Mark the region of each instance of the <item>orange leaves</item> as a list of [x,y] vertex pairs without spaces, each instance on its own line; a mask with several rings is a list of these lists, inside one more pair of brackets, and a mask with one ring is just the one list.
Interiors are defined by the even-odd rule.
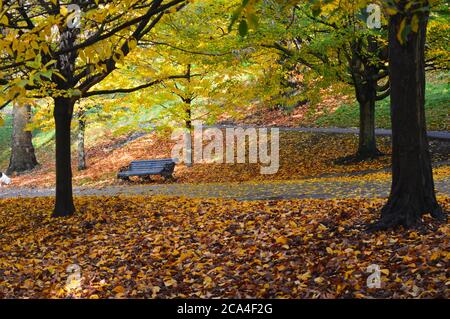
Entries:
[[177,281],[172,278],[169,278],[164,281],[164,285],[167,287],[172,287],[172,286],[176,287],[177,285]]
[[116,286],[112,291],[118,294],[123,294],[125,292],[125,288],[122,286]]
[[276,243],[278,243],[284,245],[288,243],[288,239],[286,237],[282,236],[277,238],[276,239]]
[[[424,219],[428,229],[370,234],[366,233],[363,226],[374,219],[384,200],[308,200],[243,202],[216,199],[202,200],[178,198],[136,196],[132,197],[79,197],[76,203],[80,210],[75,216],[68,219],[49,219],[52,206],[51,200],[44,198],[0,201],[0,277],[0,298],[22,297],[45,298],[166,298],[185,297],[230,298],[235,297],[286,298],[439,297],[448,297],[448,279],[446,274],[449,255],[448,225],[435,225],[431,219]],[[366,270],[374,264],[379,266],[382,288],[368,288],[366,280],[371,273]],[[450,198],[440,198],[444,209],[450,208]],[[68,265],[80,272],[67,273]]]

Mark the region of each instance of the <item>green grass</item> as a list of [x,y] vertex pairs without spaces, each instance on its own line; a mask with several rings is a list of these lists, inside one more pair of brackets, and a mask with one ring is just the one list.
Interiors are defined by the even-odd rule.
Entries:
[[[4,122],[2,126],[0,126],[0,164],[5,162],[5,161],[9,159],[10,153],[10,143],[12,131],[12,117],[8,115],[3,117],[4,121]],[[6,167],[4,167],[0,166],[0,171],[2,171],[6,170]]]
[[[429,130],[448,130],[449,123],[450,99],[449,85],[444,81],[427,83],[426,94],[426,114],[427,126]],[[350,105],[344,105],[340,107],[333,113],[326,114],[317,119],[315,124],[320,127],[359,127],[359,108],[357,103]],[[390,115],[390,100],[388,98],[377,103],[376,108],[376,126],[379,128],[391,128]]]

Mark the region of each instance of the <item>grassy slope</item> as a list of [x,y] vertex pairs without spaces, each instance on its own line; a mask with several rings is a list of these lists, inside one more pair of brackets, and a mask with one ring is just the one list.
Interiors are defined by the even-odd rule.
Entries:
[[[449,103],[450,95],[448,83],[442,82],[432,82],[427,85],[426,92],[426,111],[427,125],[429,130],[448,130],[449,122]],[[359,127],[359,108],[357,103],[350,105],[344,105],[340,107],[332,114],[326,114],[316,120],[315,125],[325,127]],[[376,126],[380,128],[390,128],[390,103],[389,98],[377,103],[376,110]]]

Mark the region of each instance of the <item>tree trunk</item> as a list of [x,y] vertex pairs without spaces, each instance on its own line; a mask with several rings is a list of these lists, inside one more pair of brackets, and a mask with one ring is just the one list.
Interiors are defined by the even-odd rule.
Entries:
[[25,128],[30,121],[31,115],[31,105],[21,106],[15,104],[13,108],[13,126],[12,141],[10,162],[7,170],[7,174],[18,173],[30,170],[36,167],[38,163],[35,155],[35,151],[32,142],[32,132]]
[[54,98],[54,113],[56,136],[56,199],[53,217],[71,216],[75,211],[75,207],[73,202],[72,181],[71,154],[71,123],[75,101],[69,98],[57,97],[59,98]]
[[191,106],[191,100],[187,98],[186,103],[186,107],[187,105],[186,111],[186,115],[185,126],[187,130],[190,137],[191,142],[189,145],[190,149],[187,150],[189,158],[189,162],[185,163],[187,167],[192,167],[193,165],[194,154],[193,149],[193,138],[194,138],[192,133],[193,129],[192,121]]
[[87,167],[86,163],[85,146],[85,131],[86,127],[85,112],[83,111],[79,111],[78,114],[78,144],[77,142],[78,150],[77,148],[78,154],[78,170],[81,171],[86,169]]
[[381,220],[371,226],[372,230],[386,229],[392,227],[403,226],[409,228],[420,224],[425,213],[430,213],[433,217],[443,220],[447,219],[436,199],[426,128],[424,107],[425,101],[425,80],[424,51],[428,14],[424,13],[419,16],[419,29],[417,33],[411,32],[403,45],[398,41],[397,36],[403,17],[399,15],[391,17],[389,27],[389,44],[391,95],[392,147],[392,181],[391,192],[387,204],[383,207]]
[[359,136],[359,145],[356,157],[360,159],[374,158],[383,154],[377,149],[376,143],[375,124],[375,114],[376,92],[376,81],[369,81],[361,88],[356,88],[356,93],[360,111]]
[[[185,101],[186,107],[186,114],[185,125],[191,137],[190,149],[188,151],[188,155],[190,158],[190,162],[185,164],[188,167],[192,167],[194,162],[193,142],[194,140],[192,134],[193,129],[192,122],[192,98],[190,97],[186,97],[188,98],[183,98],[184,103]],[[189,84],[191,81],[191,64],[188,64],[187,66],[186,73],[186,77]]]
[[[377,97],[377,81],[372,78],[377,72],[376,66],[366,64],[361,55],[362,45],[359,41],[352,44],[352,54],[347,58],[350,65],[350,70],[353,81],[355,91],[355,95],[359,104],[360,117],[359,126],[359,143],[358,150],[355,156],[349,157],[357,160],[361,160],[378,157],[381,153],[376,146],[375,123],[375,105]],[[372,45],[367,49],[372,52],[376,49]]]

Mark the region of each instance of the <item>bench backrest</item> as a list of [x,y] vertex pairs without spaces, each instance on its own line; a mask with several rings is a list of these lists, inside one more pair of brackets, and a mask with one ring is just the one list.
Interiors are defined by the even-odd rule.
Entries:
[[175,162],[171,159],[164,159],[160,160],[155,160],[139,161],[135,161],[131,162],[130,166],[130,170],[133,171],[143,171],[151,169],[154,170],[163,169],[168,166],[172,165],[170,164],[175,165]]

